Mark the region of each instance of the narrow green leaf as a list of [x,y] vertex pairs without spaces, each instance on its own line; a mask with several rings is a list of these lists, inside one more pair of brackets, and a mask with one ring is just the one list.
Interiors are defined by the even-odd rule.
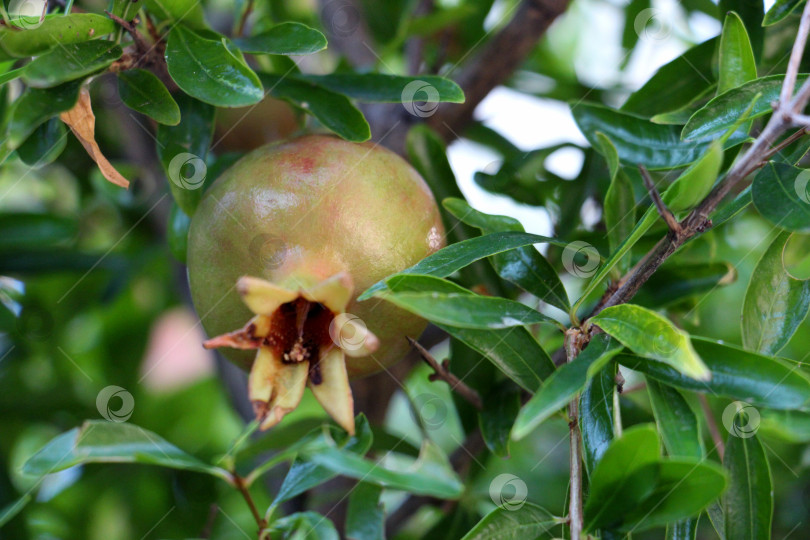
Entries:
[[[439,277],[446,277],[476,261],[495,254],[520,247],[538,243],[562,243],[551,238],[532,234],[509,231],[507,232],[494,233],[452,244],[425,258],[415,265],[394,275],[418,274]],[[358,297],[359,301],[366,300],[386,289],[385,279],[368,288]]]
[[74,80],[53,88],[43,89],[30,89],[25,92],[13,103],[8,122],[8,138],[7,143],[11,149],[19,147],[33,131],[41,124],[60,113],[70,109],[77,103],[81,80]]
[[[730,474],[729,488],[724,498],[723,505],[725,516],[725,534],[727,539],[742,540],[769,540],[771,536],[771,526],[773,511],[773,487],[770,469],[764,449],[755,433],[744,433],[740,437],[731,432],[727,440],[723,460],[724,465]],[[733,421],[746,424],[748,420],[742,420],[738,412]]]
[[56,48],[36,58],[27,65],[22,77],[23,81],[30,87],[39,88],[48,88],[95,73],[109,66],[123,54],[121,47],[109,41],[99,40],[65,45]]
[[611,443],[595,468],[591,477],[590,492],[585,505],[584,530],[589,531],[605,527],[611,527],[621,522],[622,516],[652,493],[656,486],[656,475],[633,475],[638,470],[657,463],[660,458],[660,448],[658,435],[653,425],[643,424],[629,429]]
[[[635,224],[635,198],[632,185],[628,177],[622,170],[617,151],[610,139],[599,131],[596,136],[600,143],[598,148],[607,161],[611,178],[610,185],[606,194],[603,208],[604,220],[611,252],[615,252],[625,238],[629,236]],[[627,262],[621,269],[626,271],[629,266],[629,258],[621,259]]]
[[169,214],[167,229],[166,231],[167,243],[173,256],[182,264],[186,264],[186,255],[188,243],[188,233],[190,225],[190,217],[175,203],[172,204]]
[[[697,141],[720,131],[725,131],[734,125],[756,96],[760,95],[759,99],[755,102],[747,118],[752,119],[772,113],[771,103],[778,99],[785,75],[772,75],[750,81],[736,88],[731,89],[710,100],[706,105],[693,114],[682,130],[681,139],[691,141]],[[808,74],[800,74],[797,79],[797,87],[807,79]]]
[[285,77],[261,72],[260,77],[268,93],[274,97],[285,100],[313,116],[326,127],[345,139],[354,142],[362,142],[367,140],[371,137],[370,128],[362,113],[351,102],[347,97],[307,81],[289,76]]
[[219,40],[209,39],[190,29],[179,25],[173,27],[168,35],[165,56],[169,74],[181,89],[189,95],[212,105],[224,107],[240,107],[255,104],[262,100],[264,93],[261,82],[255,72],[248,67],[243,58],[234,54],[224,36]]
[[256,54],[296,55],[305,55],[314,53],[325,49],[327,45],[326,37],[319,31],[303,24],[295,22],[284,22],[263,31],[259,34],[246,38],[240,38],[234,39],[234,44],[244,52]]
[[792,278],[785,269],[782,257],[790,233],[782,232],[777,236],[754,268],[745,296],[742,315],[742,339],[745,347],[767,355],[777,354],[788,342],[807,315],[810,305],[810,280],[802,281]]
[[810,170],[800,169],[787,164],[770,162],[755,176],[752,188],[752,195],[754,205],[763,217],[778,227],[789,231],[810,232]]
[[509,457],[509,447],[510,433],[521,406],[521,391],[510,382],[504,381],[496,389],[484,396],[484,408],[478,413],[479,428],[487,448],[495,455],[501,457]]
[[695,413],[678,390],[653,379],[647,379],[647,387],[653,412],[666,449],[669,456],[702,458],[705,453],[700,432],[700,427]]
[[160,124],[175,126],[181,122],[181,113],[177,103],[160,80],[149,71],[141,69],[133,69],[118,73],[118,87],[121,100],[127,107],[150,117]]
[[761,415],[758,433],[764,433],[768,437],[774,437],[793,444],[810,442],[810,413],[797,411],[786,411],[764,410],[759,413]]
[[333,522],[327,517],[312,511],[294,513],[276,520],[266,529],[269,538],[289,540],[298,539],[316,538],[319,540],[339,540],[340,536],[334,526]]
[[520,540],[529,538],[536,539],[553,537],[548,532],[559,524],[550,513],[541,507],[530,503],[525,503],[518,509],[498,507],[483,517],[461,540]]
[[720,40],[719,53],[719,72],[717,93],[721,94],[731,89],[736,88],[749,81],[756,79],[757,75],[755,59],[746,29],[738,14],[732,11],[726,15]]
[[633,299],[634,302],[645,307],[660,308],[711,291],[718,287],[730,285],[736,281],[737,277],[736,269],[729,263],[718,262],[714,263],[694,263],[684,264],[677,260],[672,262],[668,261],[646,282]]
[[765,14],[762,24],[764,26],[769,26],[778,23],[797,9],[805,0],[776,0],[769,10]]
[[345,534],[349,540],[383,540],[385,536],[384,526],[385,516],[380,499],[382,488],[376,485],[361,481],[351,492],[349,499],[346,519]]
[[414,102],[436,103],[440,102],[463,103],[465,98],[462,89],[453,81],[443,77],[426,75],[414,76],[404,76],[374,73],[336,73],[327,75],[304,75],[299,77],[303,79],[333,91],[364,102],[383,102],[408,104]]
[[[569,299],[561,280],[552,266],[532,245],[493,255],[491,259],[493,266],[500,277],[515,284],[544,301],[566,312],[570,309]],[[485,214],[474,209],[464,200],[453,198],[443,200],[443,206],[461,221],[479,228],[483,234],[507,231],[526,232],[519,221],[510,217]]]
[[54,438],[24,464],[23,472],[29,475],[40,476],[60,471],[76,465],[87,463],[136,463],[154,465],[206,473],[227,480],[230,476],[228,472],[220,468],[207,464],[188,454],[166,441],[156,434],[129,423],[123,423],[108,421],[85,421],[81,427],[70,430]]
[[648,309],[630,304],[623,304],[605,309],[590,320],[639,355],[665,363],[687,376],[700,381],[707,381],[711,379],[711,373],[693,347],[687,334],[673,325],[669,320]]
[[603,334],[592,339],[588,346],[571,362],[561,366],[548,378],[540,389],[522,408],[516,419],[512,432],[512,437],[516,440],[524,438],[543,422],[554,414],[568,403],[585,387],[586,383],[606,365],[621,349],[621,345]]
[[67,129],[59,117],[54,117],[39,125],[17,149],[17,155],[24,163],[32,167],[38,168],[51,163],[59,157],[67,143]]
[[463,328],[480,329],[500,329],[546,322],[558,324],[547,316],[519,302],[497,297],[481,296],[441,278],[424,275],[398,275],[387,280],[388,290],[378,292],[377,296],[402,308],[435,323]]
[[117,27],[112,20],[105,16],[89,13],[75,13],[69,15],[50,16],[45,18],[41,25],[35,28],[27,28],[23,30],[6,26],[0,26],[0,48],[11,56],[21,58],[39,55],[59,45],[62,46],[89,41],[113,32]]
[[704,338],[691,337],[692,345],[711,372],[711,379],[707,381],[697,381],[682,374],[667,364],[633,355],[621,354],[617,356],[617,361],[628,368],[640,371],[653,378],[677,388],[733,398],[755,405],[780,410],[793,410],[806,408],[810,402],[810,378],[794,363],[778,358],[761,355],[735,346]]
[[590,477],[620,428],[617,424],[620,420],[617,414],[618,408],[618,397],[616,379],[618,365],[614,362],[610,362],[587,383],[580,397],[579,412],[579,422],[583,446],[583,459]]
[[[602,106],[588,103],[580,103],[571,107],[574,118],[579,128],[592,146],[598,147],[599,141],[595,133],[601,132],[612,141],[622,162],[634,167],[640,163],[651,169],[669,169],[681,167],[692,163],[705,153],[710,141],[706,139],[683,141],[676,126],[655,124],[646,119]],[[723,147],[729,148],[740,143],[746,138],[741,134],[734,134]]]

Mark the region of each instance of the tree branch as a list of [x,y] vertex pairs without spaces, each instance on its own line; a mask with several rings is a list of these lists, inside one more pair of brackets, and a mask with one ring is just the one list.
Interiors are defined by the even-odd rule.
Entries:
[[[580,540],[583,526],[582,475],[582,443],[579,422],[579,393],[570,402],[568,407],[569,421],[569,444],[570,448],[569,457],[570,479],[569,513],[570,540]],[[576,327],[566,331],[565,342],[566,359],[568,363],[572,362],[578,355],[583,344],[582,338],[586,337]]]
[[675,217],[672,213],[666,206],[662,200],[657,190],[647,169],[641,164],[638,165],[645,186],[647,189],[659,213],[666,223],[671,231],[677,233],[680,229],[680,225]]
[[447,382],[450,388],[474,406],[479,411],[483,409],[483,404],[480,396],[477,391],[467,385],[456,376],[448,370],[448,360],[441,364],[420,344],[409,336],[405,336],[409,343],[419,354],[425,362],[435,371],[430,377],[430,381],[441,380]]

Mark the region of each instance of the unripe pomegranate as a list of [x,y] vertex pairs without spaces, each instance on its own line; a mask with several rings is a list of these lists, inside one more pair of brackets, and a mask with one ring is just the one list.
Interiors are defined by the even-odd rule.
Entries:
[[372,144],[353,144],[334,137],[315,135],[261,147],[241,159],[214,183],[201,202],[191,222],[187,262],[192,297],[205,330],[212,336],[206,347],[226,347],[224,354],[250,371],[248,392],[263,430],[272,426],[297,406],[307,385],[328,413],[351,434],[354,430],[354,411],[348,379],[374,373],[401,359],[408,347],[405,336],[419,336],[427,323],[381,299],[356,302],[357,295],[376,282],[413,264],[444,246],[444,233],[436,203],[421,176],[396,154]]

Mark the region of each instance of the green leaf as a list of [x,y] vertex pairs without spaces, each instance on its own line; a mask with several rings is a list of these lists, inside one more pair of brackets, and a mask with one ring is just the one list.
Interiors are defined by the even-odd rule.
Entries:
[[203,5],[199,2],[195,0],[145,0],[145,6],[150,13],[162,20],[177,22],[182,22],[183,25],[195,29],[206,29],[207,25],[204,19]]
[[166,441],[156,434],[132,424],[109,421],[85,421],[81,427],[72,429],[54,438],[28,460],[23,467],[23,472],[29,475],[40,476],[60,471],[76,465],[88,463],[136,463],[154,465],[206,473],[228,481],[231,475],[223,469],[207,464],[188,454]]
[[19,147],[33,131],[41,124],[60,113],[71,109],[76,103],[78,99],[78,93],[82,83],[79,79],[52,88],[44,89],[30,89],[25,92],[13,104],[8,122],[8,138],[7,143],[11,149]]
[[633,302],[643,306],[653,308],[660,308],[711,291],[718,287],[729,285],[735,282],[737,278],[737,271],[731,264],[722,262],[710,263],[682,263],[678,261],[668,261],[657,270],[634,297]]
[[30,503],[33,498],[30,493],[26,493],[22,497],[0,509],[0,527],[2,527],[17,515]]
[[761,355],[735,346],[704,338],[691,337],[692,345],[711,372],[711,380],[703,382],[685,376],[666,364],[652,360],[624,354],[617,355],[617,361],[628,368],[640,371],[662,382],[684,390],[707,392],[744,401],[753,405],[782,410],[792,410],[806,408],[810,399],[810,378],[793,363],[783,359]]
[[207,186],[212,180],[208,175],[206,163],[213,135],[215,108],[184,94],[177,94],[177,102],[181,115],[181,122],[175,126],[159,125],[156,132],[157,153],[168,181],[168,185],[176,204],[189,216],[193,216]]
[[714,38],[688,49],[680,56],[663,66],[638,90],[629,96],[621,110],[625,112],[646,116],[650,116],[661,112],[662,103],[671,111],[687,105],[698,95],[711,86],[714,78],[712,62],[718,39]]
[[590,320],[634,352],[639,355],[665,363],[687,376],[700,381],[707,381],[711,379],[711,373],[692,346],[688,334],[674,326],[669,320],[648,309],[630,304],[624,304],[606,308]]
[[446,277],[480,259],[499,253],[520,247],[538,243],[550,243],[567,245],[556,240],[543,236],[526,233],[508,231],[506,232],[493,233],[459,242],[446,247],[425,258],[418,263],[373,285],[358,297],[359,301],[366,300],[386,289],[386,280],[398,275],[417,274],[438,277]]
[[[670,169],[685,166],[699,159],[707,150],[710,140],[682,141],[677,126],[655,124],[643,118],[599,105],[587,103],[581,103],[571,107],[574,118],[579,128],[592,146],[598,147],[599,143],[596,133],[601,132],[613,142],[622,162],[635,167],[640,163],[651,169]],[[734,134],[724,147],[732,147],[742,142],[745,138],[740,134]]]
[[27,65],[22,77],[23,81],[32,88],[49,88],[65,82],[84,77],[106,68],[123,54],[121,47],[109,41],[95,40],[86,42],[64,45],[54,49],[36,58]]
[[367,140],[371,137],[370,128],[362,113],[351,102],[346,96],[331,91],[320,86],[304,80],[265,73],[261,73],[260,77],[268,93],[274,97],[285,100],[315,117],[323,125],[343,138],[353,142],[362,142]]
[[524,503],[519,509],[497,507],[485,516],[464,536],[461,540],[512,540],[550,538],[551,536],[548,532],[559,524],[550,513],[541,507],[530,503]]
[[787,164],[770,162],[755,176],[752,188],[752,195],[754,205],[763,217],[778,227],[789,231],[810,232],[810,171],[797,168]]
[[720,40],[719,53],[719,72],[717,93],[721,94],[757,78],[756,64],[746,28],[738,14],[732,11],[726,15]]
[[11,28],[7,26],[0,26],[0,48],[13,57],[22,58],[39,55],[59,45],[64,46],[89,41],[113,32],[116,28],[115,22],[105,16],[88,13],[75,13],[71,15],[46,17],[38,27],[25,29]]
[[764,29],[762,23],[765,13],[764,6],[764,2],[752,2],[748,0],[719,0],[718,5],[719,14],[726,14],[733,11],[738,14],[745,27],[753,52],[753,57],[757,60],[761,59],[764,42]]
[[588,346],[571,362],[560,366],[544,383],[539,390],[522,408],[516,419],[512,432],[512,437],[516,440],[522,439],[533,431],[543,422],[571,401],[585,386],[589,379],[602,370],[612,357],[616,355],[622,348],[616,341],[612,341],[609,336],[602,334],[593,338]]
[[384,526],[385,516],[380,499],[382,488],[376,485],[361,481],[351,492],[348,503],[345,531],[346,537],[351,540],[383,540],[385,536]]
[[[322,466],[308,458],[301,453],[293,462],[272,504],[275,508],[275,506],[335,477],[338,473],[330,468]],[[371,446],[373,437],[366,416],[359,415],[356,420],[356,434],[351,436],[334,426],[318,429],[302,439],[303,444],[298,445],[302,447],[308,444],[330,444],[347,452],[362,455],[366,453]],[[300,448],[294,448],[296,453]],[[251,473],[251,477],[257,476]]]
[[618,398],[616,381],[617,367],[616,362],[611,362],[600,371],[594,375],[586,385],[580,397],[579,412],[579,422],[583,446],[583,458],[587,471],[591,475],[615,436],[619,419],[615,413],[618,409]]
[[776,237],[757,264],[752,273],[743,304],[742,321],[742,340],[745,347],[763,354],[773,355],[779,352],[788,342],[807,315],[810,305],[810,280],[802,281],[792,278],[785,269],[782,258],[790,233],[782,232]]
[[190,225],[190,217],[175,203],[172,204],[169,214],[167,229],[166,231],[167,243],[172,254],[178,262],[185,264],[188,242],[188,233]]
[[[493,255],[491,259],[493,266],[500,277],[515,284],[544,301],[567,312],[570,308],[568,296],[560,279],[553,267],[532,245]],[[519,221],[511,217],[485,214],[474,209],[464,200],[450,197],[442,202],[443,206],[461,221],[480,229],[483,234],[507,231],[526,232]]]
[[646,382],[652,408],[658,428],[669,456],[676,457],[689,457],[702,458],[705,452],[703,447],[699,424],[695,413],[678,390],[649,378]]
[[44,249],[71,242],[76,236],[78,232],[78,223],[73,219],[48,214],[26,213],[15,213],[5,212],[0,214],[0,251],[7,251],[25,248],[39,248]]
[[[626,174],[622,171],[618,154],[615,147],[608,137],[597,131],[596,137],[600,143],[598,148],[607,161],[611,178],[610,185],[606,194],[603,207],[604,220],[611,252],[615,252],[625,238],[629,236],[635,224],[635,198],[632,184]],[[629,258],[623,258],[628,264],[624,265],[621,270],[627,270],[629,266]]]
[[396,469],[381,467],[381,461],[371,461],[324,440],[308,444],[302,451],[305,458],[335,473],[378,485],[387,488],[407,491],[411,493],[449,499],[455,499],[460,496],[464,488],[443,452],[433,443],[427,439],[423,442],[419,457],[415,461],[402,455],[402,461],[408,464]]
[[267,538],[271,538],[275,540],[299,540],[309,538],[316,538],[319,540],[339,540],[339,535],[332,521],[327,517],[312,511],[297,512],[276,520],[265,530],[268,532]]
[[39,125],[34,131],[17,149],[17,155],[27,165],[37,168],[51,163],[59,157],[67,143],[67,130],[64,123],[58,117],[54,117]]
[[769,26],[778,23],[797,9],[802,4],[804,0],[776,0],[774,3],[766,13],[762,23],[763,26]]
[[[773,75],[753,80],[719,95],[711,100],[703,107],[693,114],[684,127],[680,137],[684,140],[696,141],[720,131],[725,131],[735,124],[757,95],[761,95],[754,104],[747,119],[752,119],[772,113],[771,103],[778,99],[785,75]],[[797,79],[797,87],[807,79],[808,74],[800,74]]]
[[173,126],[179,124],[181,120],[181,113],[177,103],[161,81],[149,71],[141,69],[133,69],[118,73],[118,84],[119,94],[123,103],[128,107],[153,119],[158,123]]
[[256,54],[296,55],[305,55],[314,53],[325,49],[327,45],[326,37],[319,31],[303,24],[295,22],[284,22],[267,29],[256,35],[246,38],[238,38],[233,40],[234,44],[244,52]]
[[646,498],[656,487],[656,478],[653,474],[637,475],[633,474],[648,465],[656,465],[660,458],[660,446],[657,432],[652,425],[644,424],[628,429],[610,444],[591,475],[590,492],[585,505],[584,530],[589,531],[605,527],[611,527],[620,523],[623,515]]
[[794,411],[785,411],[763,410],[760,414],[761,416],[758,433],[764,433],[768,437],[774,437],[793,444],[810,442],[810,413]]
[[[725,513],[725,536],[729,539],[769,540],[771,536],[771,526],[773,511],[773,487],[770,469],[765,452],[755,433],[742,433],[742,437],[730,432],[726,444],[723,462],[730,475],[729,488],[724,497],[723,506]],[[738,413],[733,420],[745,424],[749,421],[740,419],[740,415],[745,413]]]
[[241,55],[236,55],[230,48],[226,38],[222,37],[219,41],[207,38],[178,24],[168,34],[165,57],[169,74],[181,89],[189,95],[212,105],[224,107],[240,107],[255,104],[263,99],[264,93],[261,82],[255,72],[248,67]]
[[336,73],[327,75],[303,75],[298,77],[333,91],[364,102],[377,102],[402,103],[406,105],[415,101],[419,102],[436,103],[440,102],[463,103],[465,99],[462,89],[452,80],[440,76],[420,75],[415,77],[373,73]]
[[478,416],[480,432],[488,449],[498,457],[509,457],[509,446],[510,432],[520,409],[521,401],[521,391],[510,382],[504,380],[505,384],[501,384],[494,390],[487,394],[484,398],[484,405],[483,410],[479,412]]
[[[546,322],[557,323],[545,315],[519,302],[497,297],[481,296],[443,279],[425,275],[399,275],[387,280],[388,290],[379,292],[377,296],[434,323],[464,328],[479,329],[500,329]],[[451,284],[453,289],[447,289]]]
[[666,540],[696,540],[697,529],[698,525],[698,518],[689,518],[675,522],[667,524],[666,535]]

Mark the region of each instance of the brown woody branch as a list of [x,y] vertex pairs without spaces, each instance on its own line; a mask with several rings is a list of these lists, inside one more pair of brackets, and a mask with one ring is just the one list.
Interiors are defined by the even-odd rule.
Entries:
[[667,208],[653,182],[648,170],[641,164],[638,165],[645,186],[658,212],[668,226],[670,230],[676,233],[681,228],[677,220],[670,210]]
[[410,337],[405,336],[409,343],[419,354],[422,358],[435,372],[429,376],[430,381],[441,380],[447,382],[450,388],[474,406],[478,410],[483,410],[483,405],[482,400],[477,391],[467,385],[455,375],[449,371],[449,363],[446,359],[441,365],[420,343]]

